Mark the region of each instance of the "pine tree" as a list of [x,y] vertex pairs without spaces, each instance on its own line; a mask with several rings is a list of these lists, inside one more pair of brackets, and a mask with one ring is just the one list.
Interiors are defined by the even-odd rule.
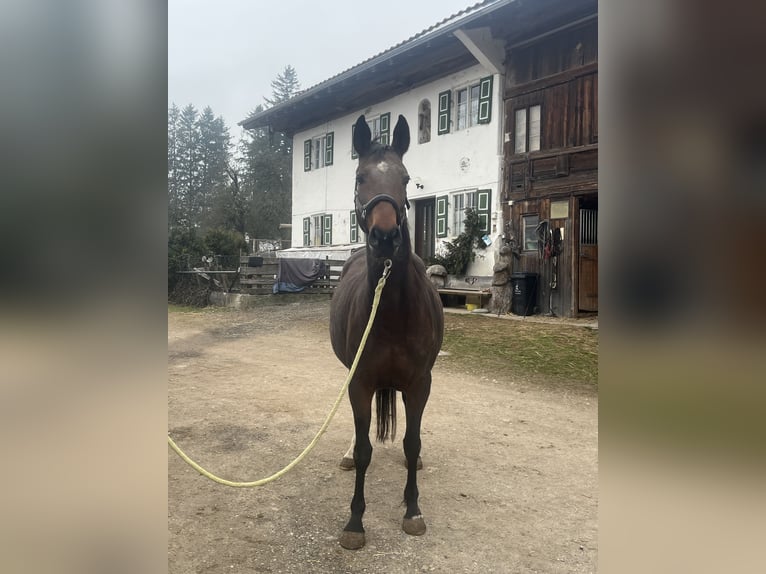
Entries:
[[[267,239],[280,238],[279,224],[291,221],[292,183],[291,179],[292,159],[292,141],[285,134],[260,128],[248,132],[240,144],[242,185],[245,193],[252,198],[248,226],[248,230],[253,237]],[[299,83],[295,69],[288,65],[272,83],[272,98],[263,98],[269,106],[274,105],[287,100],[299,91]],[[263,106],[258,105],[253,113],[263,112]]]
[[180,112],[176,133],[176,156],[174,164],[175,179],[177,186],[177,194],[175,208],[175,225],[188,230],[198,225],[199,201],[197,194],[200,187],[200,151],[199,132],[197,128],[198,112],[193,105],[189,104]]
[[300,86],[296,70],[291,65],[287,65],[284,70],[278,75],[276,79],[271,82],[272,94],[271,98],[264,98],[269,107],[290,99],[293,96],[300,90]]
[[227,169],[230,157],[230,135],[222,117],[216,117],[209,106],[204,109],[197,122],[197,128],[199,133],[200,155],[199,165],[200,173],[199,188],[197,193],[199,210],[197,224],[206,230],[215,225],[216,216],[212,213],[214,201],[218,195],[225,194],[225,189],[229,182],[227,175]]
[[168,112],[168,154],[167,158],[168,164],[168,222],[171,229],[178,225],[179,215],[179,189],[177,169],[177,159],[178,155],[177,144],[177,135],[180,116],[180,110],[174,102]]

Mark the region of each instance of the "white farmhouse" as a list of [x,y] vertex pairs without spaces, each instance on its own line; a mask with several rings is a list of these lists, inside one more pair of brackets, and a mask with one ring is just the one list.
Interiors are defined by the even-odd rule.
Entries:
[[412,179],[407,192],[411,204],[408,219],[415,252],[426,260],[441,250],[444,240],[454,239],[462,230],[465,208],[476,208],[492,246],[476,250],[476,261],[469,267],[468,275],[491,276],[495,249],[503,229],[497,194],[502,184],[503,46],[466,27],[498,2],[483,2],[443,21],[399,45],[297,95],[290,100],[241,122],[245,128],[268,126],[293,136],[292,258],[306,252],[312,257],[329,254],[343,257],[365,240],[353,213],[353,184],[357,159],[352,146],[352,125],[362,113],[381,142],[387,143],[399,114],[404,115],[410,126],[412,142],[404,160]]
[[410,124],[411,145],[403,160],[410,174],[408,222],[415,252],[426,261],[463,231],[464,210],[470,206],[478,211],[488,247],[475,249],[476,259],[467,269],[466,282],[486,288],[502,265],[516,276],[524,273],[532,287],[523,313],[537,312],[575,317],[598,310],[598,21],[596,0],[485,0],[443,20],[399,44],[240,123],[245,129],[266,128],[286,134],[293,141],[291,246],[289,256],[345,258],[365,241],[352,212],[356,160],[352,144],[352,125],[364,113],[374,135],[387,144],[399,114]]

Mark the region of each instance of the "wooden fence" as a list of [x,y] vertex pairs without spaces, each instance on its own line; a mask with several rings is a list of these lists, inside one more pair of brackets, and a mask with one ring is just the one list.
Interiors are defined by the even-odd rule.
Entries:
[[[277,280],[278,268],[279,263],[277,257],[263,257],[243,256],[240,261],[239,282],[240,292],[244,294],[260,295],[273,293],[273,287]],[[332,294],[338,284],[341,271],[345,261],[326,258],[324,262],[325,266],[325,274],[316,279],[313,283],[305,287],[299,294]]]

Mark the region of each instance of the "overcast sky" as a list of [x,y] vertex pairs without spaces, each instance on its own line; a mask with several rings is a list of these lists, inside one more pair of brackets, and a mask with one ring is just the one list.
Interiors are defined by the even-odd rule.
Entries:
[[404,40],[479,0],[327,0],[323,2],[302,0],[170,0],[168,6],[168,102],[182,107],[191,102],[200,110],[209,105],[216,115],[223,116],[234,138],[241,132],[238,123],[267,96],[271,95],[271,82],[288,64],[296,68],[302,90],[320,82]]

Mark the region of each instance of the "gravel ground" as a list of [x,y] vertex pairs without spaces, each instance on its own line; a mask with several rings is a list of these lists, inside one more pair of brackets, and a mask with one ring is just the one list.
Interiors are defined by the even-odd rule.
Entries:
[[[349,443],[353,427],[350,407],[346,399],[321,442],[302,463],[277,481],[253,490],[222,487],[199,475],[168,449],[169,572],[174,573],[266,572],[271,573],[426,572],[595,573],[597,558],[597,393],[556,390],[556,385],[540,385],[506,371],[478,376],[465,369],[452,369],[437,359],[431,396],[423,418],[423,470],[418,473],[420,504],[429,530],[421,537],[410,537],[401,530],[403,488],[406,476],[402,454],[403,419],[395,443],[373,443],[373,458],[367,474],[366,546],[358,551],[343,550],[338,543],[353,492],[353,474],[337,466]],[[328,331],[329,301],[297,298],[284,305],[266,305],[248,310],[213,309],[168,312],[169,378],[168,416],[170,436],[194,459],[213,472],[231,480],[254,480],[274,473],[299,454],[318,429],[336,397],[347,372],[331,351]]]

